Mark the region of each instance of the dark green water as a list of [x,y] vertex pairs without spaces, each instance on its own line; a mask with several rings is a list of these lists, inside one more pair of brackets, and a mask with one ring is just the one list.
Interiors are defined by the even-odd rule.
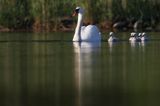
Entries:
[[103,34],[104,41],[99,44],[82,43],[80,44],[71,42],[73,33],[52,33],[48,34],[42,33],[0,33],[0,105],[3,106],[159,106],[160,104],[160,49],[160,38],[159,33],[149,33],[151,40],[145,43],[136,43],[132,44],[128,42],[129,34],[127,33],[119,33],[118,37],[124,41],[111,44],[105,41],[107,34]]

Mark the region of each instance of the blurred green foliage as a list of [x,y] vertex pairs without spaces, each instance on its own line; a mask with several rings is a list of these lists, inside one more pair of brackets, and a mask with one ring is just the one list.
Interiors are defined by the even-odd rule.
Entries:
[[103,22],[107,20],[114,22],[114,21],[123,19],[136,20],[142,20],[147,22],[150,24],[159,23],[160,15],[160,1],[156,0],[1,0],[0,3],[0,25],[13,29],[32,29],[34,25],[35,27],[40,26],[43,28],[50,29],[58,26],[59,24],[61,19],[67,16],[71,16],[72,11],[74,10],[76,6],[80,6],[86,9],[86,15],[85,20],[98,23]]

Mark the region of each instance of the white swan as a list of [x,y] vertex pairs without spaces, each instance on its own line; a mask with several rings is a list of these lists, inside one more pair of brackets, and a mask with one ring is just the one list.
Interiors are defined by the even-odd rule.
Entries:
[[141,36],[141,41],[148,41],[149,39],[147,36],[147,35],[144,31]]
[[132,32],[130,37],[129,40],[131,42],[138,42],[142,40],[140,39],[138,35],[137,37],[137,33],[133,32]]
[[110,32],[109,35],[108,42],[117,42],[118,40],[118,38],[116,38],[114,33],[112,32]]
[[74,36],[72,41],[79,41],[77,42],[82,41],[88,41],[86,42],[90,41],[88,42],[92,41],[90,42],[94,41],[97,42],[101,41],[101,35],[98,28],[94,25],[89,25],[85,27],[86,26],[82,26],[83,17],[84,11],[81,7],[78,7],[75,9],[74,16],[77,14],[78,14],[78,18],[77,25],[76,27]]

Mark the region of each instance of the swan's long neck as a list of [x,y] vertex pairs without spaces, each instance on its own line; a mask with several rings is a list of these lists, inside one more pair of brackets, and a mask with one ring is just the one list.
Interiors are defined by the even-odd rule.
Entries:
[[83,18],[83,14],[82,13],[78,13],[78,18],[77,25],[75,31],[74,38],[73,36],[73,41],[81,41],[81,27]]

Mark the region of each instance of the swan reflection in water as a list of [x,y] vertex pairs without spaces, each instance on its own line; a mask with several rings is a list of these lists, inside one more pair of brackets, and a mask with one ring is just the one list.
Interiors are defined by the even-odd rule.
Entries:
[[93,84],[92,78],[93,66],[96,64],[97,60],[98,54],[100,51],[100,42],[73,42],[74,52],[75,55],[74,56],[75,60],[74,61],[75,67],[74,65],[75,69],[74,67],[75,73],[75,79],[77,94],[76,102],[76,106],[83,106],[83,104],[85,101],[85,100],[81,98],[85,98],[83,94],[84,94],[84,89],[89,89],[91,88]]
[[108,42],[108,45],[110,53],[112,53],[113,49],[112,50],[114,42]]

